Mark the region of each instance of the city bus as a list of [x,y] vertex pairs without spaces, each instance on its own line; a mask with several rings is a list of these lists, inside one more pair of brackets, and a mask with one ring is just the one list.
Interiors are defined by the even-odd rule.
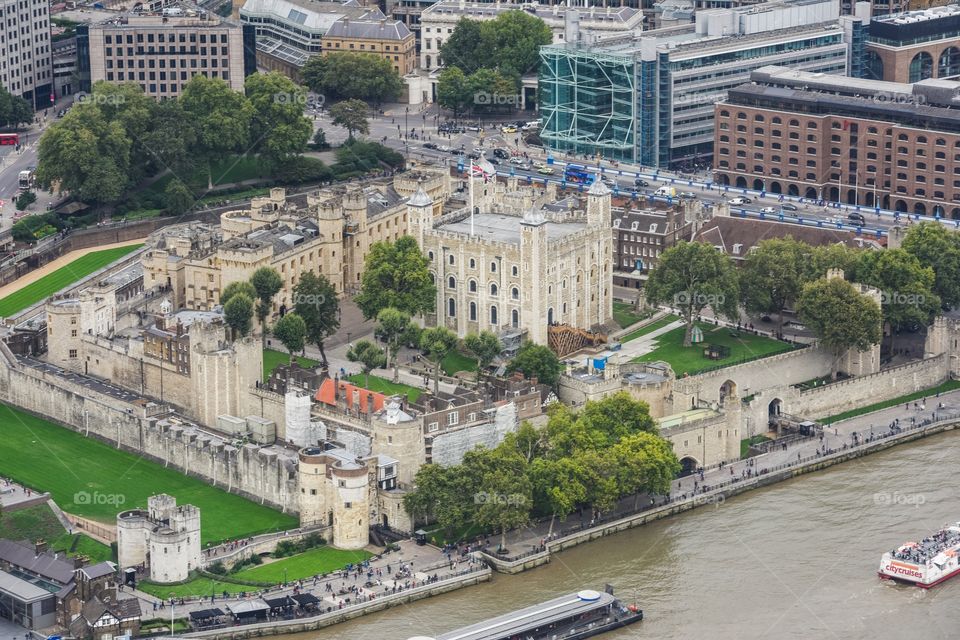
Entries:
[[593,173],[588,172],[587,168],[581,165],[568,164],[564,173],[564,178],[566,182],[588,185],[592,184],[594,177]]
[[19,145],[19,135],[15,133],[0,133],[0,145]]

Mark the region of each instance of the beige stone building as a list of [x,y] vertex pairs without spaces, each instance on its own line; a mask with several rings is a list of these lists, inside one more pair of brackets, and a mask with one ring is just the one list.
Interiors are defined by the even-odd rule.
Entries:
[[363,264],[370,247],[376,242],[395,240],[407,233],[408,208],[402,203],[401,193],[410,193],[412,179],[422,179],[441,204],[450,193],[449,177],[439,172],[424,171],[413,177],[398,175],[394,185],[326,189],[290,200],[282,188],[273,189],[268,197],[254,198],[249,209],[222,213],[219,229],[193,223],[168,227],[155,233],[149,242],[154,246],[145,252],[143,260],[145,289],[165,292],[176,309],[211,310],[218,305],[221,289],[231,282],[249,279],[255,270],[266,265],[275,269],[283,278],[283,287],[274,299],[274,313],[292,306],[293,290],[303,272],[322,273],[330,280],[338,294],[356,291],[359,285]]
[[385,19],[375,20],[356,20],[344,17],[333,24],[322,38],[324,56],[341,52],[375,54],[389,61],[401,76],[412,73],[417,66],[416,41],[415,36],[402,21]]
[[179,97],[187,80],[198,74],[224,80],[236,91],[243,91],[245,76],[255,71],[255,52],[245,53],[245,46],[253,48],[252,36],[245,44],[243,28],[238,24],[209,13],[172,7],[160,13],[144,14],[130,13],[89,27],[89,45],[79,55],[88,56],[89,85],[99,82],[138,82],[145,94],[158,98]]
[[589,331],[605,325],[612,316],[612,274],[613,256],[610,190],[597,180],[582,201],[572,198],[554,202],[553,191],[522,187],[514,177],[506,183],[475,181],[476,214],[471,216],[468,207],[434,220],[432,199],[425,192],[417,192],[408,202],[411,235],[416,238],[428,260],[437,288],[436,313],[426,318],[428,323],[446,326],[461,336],[478,331],[527,330],[529,340],[547,345],[549,325],[564,325]]

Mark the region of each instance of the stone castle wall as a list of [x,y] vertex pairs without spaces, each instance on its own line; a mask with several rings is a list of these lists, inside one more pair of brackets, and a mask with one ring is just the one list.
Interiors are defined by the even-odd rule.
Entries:
[[143,405],[138,395],[130,394],[128,402],[54,374],[12,363],[7,349],[3,345],[4,357],[0,357],[0,402],[12,405],[114,446],[148,458],[208,482],[217,487],[289,513],[298,513],[296,469],[288,469],[274,450],[250,444],[235,448],[214,437],[189,432],[181,427],[157,424],[156,416],[162,408],[154,404]]

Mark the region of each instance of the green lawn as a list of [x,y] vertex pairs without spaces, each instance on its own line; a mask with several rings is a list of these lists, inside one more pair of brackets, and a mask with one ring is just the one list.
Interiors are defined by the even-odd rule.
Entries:
[[60,537],[50,543],[50,550],[66,552],[69,557],[74,557],[80,555],[86,556],[93,563],[114,560],[111,547],[83,534],[74,534],[65,533]]
[[125,255],[140,248],[142,244],[132,245],[93,252],[79,258],[0,300],[0,317],[8,317],[23,310],[115,261]]
[[369,386],[367,386],[367,377],[361,373],[348,376],[348,380],[359,386],[388,395],[401,395],[406,394],[409,402],[415,402],[420,397],[422,390],[411,386],[400,383],[394,383],[386,379],[372,375],[369,376]]
[[644,316],[636,312],[633,304],[613,301],[613,315],[614,319],[621,328],[626,328],[644,319]]
[[740,451],[740,457],[741,459],[746,457],[749,451],[749,447],[754,444],[758,444],[763,442],[770,441],[769,437],[762,435],[757,435],[747,439],[741,440]]
[[[273,370],[280,364],[289,364],[290,358],[288,353],[270,349],[263,350],[263,362],[264,382],[268,379]],[[319,366],[319,362],[308,358],[297,356],[297,361],[300,366],[306,368],[314,368]]]
[[157,584],[145,581],[138,583],[137,588],[142,591],[159,598],[199,596],[209,596],[213,594],[221,596],[224,591],[233,594],[244,592],[251,593],[259,591],[260,587],[245,585],[202,577],[198,577],[182,584],[171,585],[163,584]]
[[267,531],[288,529],[297,526],[297,518],[257,504],[135,455],[112,447],[8,406],[0,405],[0,422],[3,426],[3,437],[0,441],[0,473],[34,489],[48,491],[64,511],[112,524],[118,511],[145,506],[149,496],[159,493],[170,493],[182,504],[194,504],[201,510],[202,538],[204,542],[236,538]]
[[371,554],[363,550],[342,550],[324,546],[264,564],[244,569],[229,576],[242,580],[273,583],[302,579],[328,573],[342,568],[348,564],[361,562],[371,557]]
[[255,197],[269,195],[270,188],[252,188],[239,191],[227,193],[212,193],[197,200],[197,204],[204,204],[223,201],[236,201],[249,199]]
[[[210,170],[214,186],[229,184],[263,177],[259,160],[253,156],[228,156],[215,163]],[[208,178],[207,169],[204,165],[198,168],[186,181],[188,186],[200,195],[207,195]],[[171,174],[167,174],[154,182],[143,191],[151,194],[162,195],[174,176]],[[225,199],[226,195],[215,199]]]
[[678,317],[673,315],[668,315],[668,316],[637,329],[624,336],[620,340],[621,343],[625,343],[658,330],[678,320]]
[[25,541],[33,542],[37,539],[43,539],[49,542],[64,536],[66,532],[47,503],[33,506],[10,511],[4,511],[0,520],[0,538],[18,541]]
[[960,380],[950,380],[942,384],[932,388],[916,392],[886,401],[877,403],[824,418],[820,422],[824,424],[832,424],[836,422],[898,405],[904,403],[920,399],[925,397],[930,398],[936,396],[937,393],[944,393],[958,389],[960,389]]
[[443,371],[446,375],[451,376],[460,371],[466,371],[475,372],[477,369],[477,363],[475,359],[454,350],[446,356],[441,362],[441,366]]
[[[793,346],[788,343],[742,332],[736,337],[730,335],[736,332],[729,328],[710,324],[698,323],[704,334],[704,342],[687,347],[682,346],[685,328],[679,327],[662,335],[657,338],[658,347],[652,352],[634,360],[634,362],[664,361],[670,364],[678,378],[686,374],[693,375],[707,369],[712,369],[791,350]],[[725,358],[714,361],[703,356],[703,350],[709,343],[729,347],[731,353]]]

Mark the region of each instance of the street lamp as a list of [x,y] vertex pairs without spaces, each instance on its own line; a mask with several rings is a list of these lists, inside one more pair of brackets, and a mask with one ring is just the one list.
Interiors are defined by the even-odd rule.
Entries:
[[405,140],[409,135],[408,119],[409,113],[409,107],[405,107],[404,132],[404,134]]
[[174,637],[174,597],[175,595],[172,591],[170,595],[171,607],[171,612],[170,633],[170,637]]

